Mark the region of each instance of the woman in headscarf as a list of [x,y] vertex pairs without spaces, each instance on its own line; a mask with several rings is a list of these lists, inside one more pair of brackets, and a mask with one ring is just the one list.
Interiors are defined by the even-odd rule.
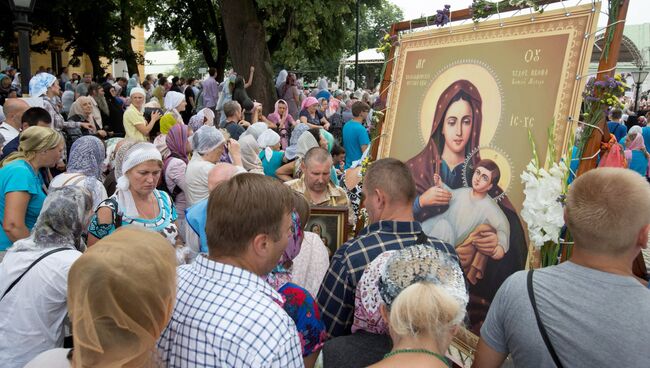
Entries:
[[65,90],[62,95],[61,99],[62,103],[62,107],[61,112],[67,116],[69,115],[70,108],[74,101],[74,88],[73,83],[69,81],[65,83]]
[[282,69],[278,74],[277,78],[276,76],[275,86],[277,94],[280,99],[282,98],[281,88],[282,86],[286,81],[288,74],[288,72],[284,69]]
[[320,101],[321,98],[324,98],[325,100],[329,100],[332,96],[328,89],[328,82],[326,78],[321,78],[318,83],[317,87],[317,91],[318,91],[314,97],[318,99]]
[[234,87],[232,94],[232,100],[237,101],[242,108],[244,112],[245,120],[251,122],[252,117],[252,113],[254,106],[254,102],[248,95],[246,91],[245,82],[244,78],[241,76],[237,76],[235,80]]
[[192,135],[190,140],[193,152],[192,158],[187,165],[185,176],[187,189],[185,193],[187,198],[187,206],[189,207],[209,196],[208,183],[208,176],[209,172],[220,159],[226,146],[226,140],[223,134],[216,127],[203,126]]
[[[434,185],[434,174],[439,175],[443,183],[452,189],[457,189],[464,186],[464,182],[470,182],[476,165],[482,159],[478,151],[482,122],[482,101],[480,93],[471,82],[462,79],[454,82],[442,92],[437,102],[429,141],[421,152],[406,162],[414,178],[418,195],[414,203],[415,219],[422,222],[447,210],[451,193]],[[487,308],[499,287],[508,276],[524,267],[527,252],[526,239],[521,222],[513,206],[497,185],[488,194],[493,198],[502,195],[499,206],[508,219],[510,230],[509,244],[513,245],[501,260],[492,259],[491,254],[497,246],[496,232],[482,230],[483,224],[459,244],[453,244],[459,254],[466,254],[461,259],[471,259],[476,250],[490,256],[484,270],[484,278],[476,283],[470,285],[470,321],[476,333],[487,312]],[[476,248],[474,244],[479,244],[481,248]]]
[[628,164],[628,168],[636,172],[647,178],[650,167],[649,164],[650,155],[646,150],[646,149],[643,137],[640,131],[642,129],[633,129],[639,126],[634,126],[628,133],[625,139],[625,148],[624,153]]
[[192,131],[197,131],[202,125],[213,126],[214,124],[214,117],[215,119],[214,113],[211,109],[207,108],[202,109],[196,114],[190,118],[188,124]]
[[280,98],[287,102],[288,108],[288,112],[294,120],[297,120],[300,112],[299,105],[300,107],[300,94],[296,86],[296,75],[293,73],[289,73],[286,79],[285,83],[282,84],[280,88]]
[[181,112],[185,111],[186,103],[182,93],[174,91],[169,91],[165,97],[165,113],[160,120],[160,128],[153,140],[154,145],[158,148],[162,155],[163,160],[169,157],[170,153],[166,143],[166,137],[170,129],[177,124],[184,124]]
[[91,193],[93,200],[93,209],[108,197],[106,191],[101,181],[101,166],[105,156],[105,150],[103,142],[94,136],[86,136],[78,139],[72,146],[69,157],[66,172],[56,176],[50,184],[49,189],[70,186],[76,186],[83,187]]
[[132,88],[130,95],[131,104],[124,113],[123,118],[123,124],[126,133],[125,136],[126,138],[138,141],[146,142],[150,133],[154,128],[161,116],[159,111],[152,111],[150,121],[146,120],[144,116],[144,109],[145,91],[141,88]]
[[261,149],[258,144],[257,140],[262,133],[268,129],[268,126],[264,123],[254,123],[239,137],[239,142],[241,153],[243,166],[248,172],[264,174],[262,162],[259,156]]
[[109,83],[104,83],[102,87],[104,91],[104,97],[107,104],[108,110],[108,119],[105,121],[109,128],[113,133],[113,137],[124,137],[125,134],[123,122],[123,117],[124,111],[119,103],[116,98],[117,94],[114,87]]
[[283,150],[287,148],[293,127],[296,125],[296,121],[293,118],[289,113],[288,106],[287,102],[281,99],[275,102],[275,108],[274,112],[268,115],[267,119],[272,122],[275,123],[281,139],[281,147]]
[[135,74],[133,74],[129,80],[128,80],[126,88],[126,95],[128,96],[133,88],[140,87],[141,87],[139,83],[139,77],[137,73]]
[[187,200],[185,192],[187,190],[185,174],[189,160],[188,155],[191,149],[188,143],[188,139],[191,133],[188,126],[181,124],[176,124],[170,129],[165,141],[170,154],[163,162],[163,179],[166,187],[173,199],[176,209],[179,215],[177,222],[181,236],[184,236],[186,231],[185,210],[187,207]]
[[165,113],[161,119],[161,132],[163,129],[163,119],[166,115],[174,119],[175,123],[170,125],[169,124],[169,128],[176,123],[184,123],[183,118],[181,112],[185,111],[187,104],[184,96],[181,92],[169,91],[164,98],[164,103]]
[[50,114],[52,121],[52,127],[60,132],[64,129],[84,128],[90,130],[94,129],[93,128],[92,124],[88,122],[79,122],[70,120],[66,121],[59,111],[59,108],[54,98],[60,94],[60,87],[57,80],[53,75],[46,73],[40,73],[30,78],[29,86],[30,96],[34,98],[42,98],[43,102],[43,108]]
[[14,241],[27,237],[35,223],[43,205],[47,192],[44,178],[40,170],[43,168],[54,167],[61,157],[64,147],[64,142],[61,134],[50,128],[35,126],[24,131],[20,136],[20,142],[18,150],[5,158],[0,164],[0,217],[1,221],[0,236],[0,253],[8,248]]
[[317,99],[314,97],[307,97],[302,104],[302,109],[300,113],[300,118],[299,118],[301,122],[310,126],[310,128],[320,128],[329,129],[330,124],[322,113],[318,109],[319,104]]
[[92,198],[85,189],[77,187],[66,187],[53,190],[44,201],[42,210],[30,235],[15,242],[0,265],[0,307],[3,312],[0,318],[0,329],[3,337],[0,341],[0,352],[3,367],[22,367],[37,355],[50,349],[63,347],[64,335],[64,322],[67,312],[67,283],[70,267],[80,256],[85,247],[82,238],[82,234],[92,213]]
[[133,228],[125,228],[99,242],[80,257],[70,269],[68,280],[68,307],[73,333],[74,349],[54,349],[39,355],[26,367],[155,367],[160,366],[155,343],[169,321],[175,300],[176,288],[176,264],[173,252],[162,237],[157,234]]
[[380,302],[379,313],[388,326],[393,343],[391,352],[385,355],[383,360],[371,367],[445,367],[450,365],[445,355],[456,333],[463,324],[469,297],[466,290],[462,272],[457,261],[429,246],[423,245],[415,245],[392,253],[381,270],[377,281],[366,293],[366,297],[373,297],[372,303]]
[[300,178],[302,174],[301,165],[302,160],[308,151],[312,148],[319,147],[327,149],[327,141],[322,134],[322,129],[313,128],[308,130],[299,136],[297,144],[296,153],[297,158],[295,160],[288,163],[279,168],[276,172],[277,177],[283,181],[287,181]]
[[263,170],[265,175],[277,178],[276,173],[275,175],[276,170],[280,168],[284,159],[284,153],[280,149],[280,137],[277,133],[270,129],[266,129],[258,138],[258,145],[262,151],[259,153],[259,157],[262,163]]
[[308,125],[298,122],[293,130],[292,129],[289,145],[285,150],[285,158],[290,161],[295,160],[297,157],[298,141],[302,134],[310,129]]
[[152,98],[149,100],[158,102],[159,106],[163,106],[164,104],[165,89],[164,85],[159,85],[155,87],[152,93]]
[[[104,180],[104,186],[109,197],[113,195],[116,191],[117,181],[118,177],[122,176],[121,167],[125,155],[128,150],[129,149],[138,142],[133,140],[123,139],[116,143],[112,151],[112,155],[109,158],[110,166],[109,164],[108,172]],[[109,151],[107,148],[107,155]]]
[[276,266],[266,278],[268,283],[282,295],[286,301],[283,306],[288,315],[293,319],[299,334],[302,347],[302,351],[305,367],[310,368],[314,367],[319,353],[326,339],[326,333],[325,326],[321,319],[317,304],[312,295],[304,288],[293,282],[291,272],[294,258],[300,253],[306,227],[310,216],[310,206],[301,194],[294,192],[294,210],[291,215],[292,219],[292,236]]
[[134,145],[127,151],[121,166],[121,175],[117,180],[117,190],[115,194],[100,204],[92,218],[88,232],[88,244],[93,245],[99,240],[111,234],[119,227],[130,225],[140,226],[159,233],[165,237],[171,246],[176,247],[179,263],[183,263],[183,251],[176,222],[177,216],[176,210],[170,197],[167,193],[157,190],[156,186],[160,178],[162,166],[162,159],[160,153],[153,144],[141,142]]

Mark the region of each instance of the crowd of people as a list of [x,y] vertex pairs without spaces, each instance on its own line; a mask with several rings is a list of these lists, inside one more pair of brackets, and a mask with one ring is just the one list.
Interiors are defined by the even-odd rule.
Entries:
[[[251,66],[247,80],[230,70],[220,83],[213,68],[203,80],[151,76],[95,80],[89,75],[38,73],[29,81],[30,99],[22,99],[14,92],[2,101],[4,116],[0,131],[4,139],[0,169],[0,319],[0,359],[5,367],[316,367],[449,367],[446,355],[454,336],[465,324],[469,294],[454,246],[426,235],[414,217],[415,181],[405,163],[390,157],[362,165],[371,147],[372,114],[382,103],[367,91],[341,91],[321,78],[316,89],[304,89],[295,74],[281,71],[276,79],[277,99],[270,115],[246,93],[256,70]],[[498,367],[510,353],[517,366],[550,366],[557,357],[566,366],[638,366],[650,325],[650,296],[646,281],[633,278],[630,263],[646,245],[650,228],[650,187],[630,170],[606,168],[589,172],[574,181],[567,199],[566,221],[576,243],[571,261],[533,273],[517,272],[500,288],[482,327],[475,367]],[[354,236],[333,252],[317,228],[308,226],[313,206],[347,207]],[[547,349],[534,319],[539,314],[554,348]],[[631,151],[644,130],[623,142]],[[362,201],[369,225],[359,227]],[[535,302],[531,305],[525,290],[534,288]],[[576,334],[589,339],[583,344],[574,344]],[[611,331],[611,336],[603,339],[602,330]]]

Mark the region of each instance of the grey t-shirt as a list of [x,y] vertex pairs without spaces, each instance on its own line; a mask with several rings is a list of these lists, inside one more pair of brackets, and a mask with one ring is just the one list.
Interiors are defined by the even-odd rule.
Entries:
[[[550,340],[564,367],[646,367],[650,365],[650,291],[633,278],[604,272],[580,266],[569,261],[560,265],[535,271],[533,281],[536,300],[541,319],[547,331]],[[509,277],[498,290],[481,330],[481,338],[497,352],[512,354],[515,367],[554,367],[553,362],[540,334],[528,295],[526,285],[527,271],[520,271]]]

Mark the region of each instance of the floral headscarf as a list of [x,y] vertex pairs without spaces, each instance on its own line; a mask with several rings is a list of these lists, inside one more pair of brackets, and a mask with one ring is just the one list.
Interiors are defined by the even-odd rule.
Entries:
[[101,165],[106,155],[104,145],[101,140],[94,136],[83,136],[75,141],[71,147],[67,169],[67,173],[81,173],[89,177],[93,177],[101,181]]
[[39,97],[45,94],[48,88],[52,86],[56,80],[56,77],[48,73],[39,73],[34,76],[30,79],[29,86],[29,92],[32,97]]
[[41,211],[29,237],[16,241],[9,251],[38,251],[44,249],[66,246],[73,246],[80,251],[85,249],[81,236],[89,221],[92,211],[93,200],[89,192],[85,188],[74,186],[66,186],[50,190],[45,200]]
[[187,150],[188,134],[188,126],[180,124],[177,124],[172,127],[167,135],[166,140],[166,144],[170,152],[170,156],[180,159],[186,163],[188,163],[188,154]]
[[301,109],[304,110],[311,106],[319,103],[317,99],[314,97],[310,97],[312,96],[308,97],[302,102]]
[[278,290],[285,284],[291,281],[291,272],[285,268],[284,264],[296,258],[300,251],[302,242],[304,238],[304,232],[302,228],[302,224],[298,212],[294,210],[291,214],[292,224],[292,236],[289,240],[288,244],[273,271],[266,278],[267,282],[277,290]]

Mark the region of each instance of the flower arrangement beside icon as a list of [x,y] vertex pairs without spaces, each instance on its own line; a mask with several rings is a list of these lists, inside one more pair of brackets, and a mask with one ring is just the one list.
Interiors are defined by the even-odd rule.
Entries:
[[[471,181],[471,187],[453,189],[444,184],[439,175],[435,174],[434,179],[435,186],[443,188],[451,193],[449,207],[445,212],[425,220],[422,225],[425,233],[451,244],[455,245],[463,268],[469,282],[475,284],[483,275],[488,257],[497,260],[501,259],[509,249],[510,226],[507,218],[496,202],[487,193],[500,181],[500,169],[494,161],[487,159],[483,159],[477,163]],[[496,232],[498,241],[495,247],[476,244],[470,235],[479,227],[484,227],[483,231]]]

